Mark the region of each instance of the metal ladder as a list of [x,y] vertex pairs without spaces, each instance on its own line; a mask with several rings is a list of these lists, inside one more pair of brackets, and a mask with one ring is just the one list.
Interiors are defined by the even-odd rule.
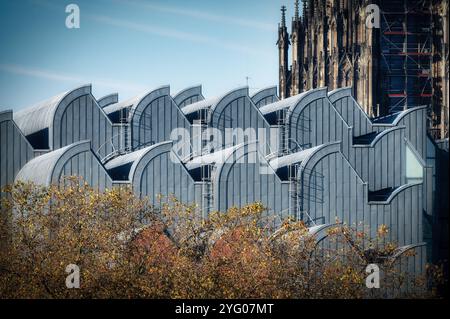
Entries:
[[212,165],[205,165],[201,167],[202,194],[202,217],[205,218],[214,208],[214,193],[212,175]]
[[301,216],[300,215],[300,193],[301,195],[300,186],[300,180],[298,176],[299,164],[295,164],[288,167],[289,181],[289,199],[290,213],[295,215],[296,220],[300,220]]
[[286,121],[286,114],[285,110],[280,110],[278,111],[277,112],[277,124],[280,128],[280,154],[286,154],[286,153],[288,149],[288,136],[289,136],[286,131],[287,130]]

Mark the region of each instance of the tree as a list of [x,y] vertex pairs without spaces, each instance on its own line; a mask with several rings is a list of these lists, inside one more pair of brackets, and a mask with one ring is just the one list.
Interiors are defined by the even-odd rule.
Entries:
[[[368,290],[365,285],[367,263],[376,261],[382,257],[391,256],[398,246],[383,239],[388,229],[382,226],[376,239],[369,238],[367,234],[342,223],[330,229],[326,241],[317,242],[303,222],[287,219],[279,226],[260,203],[213,213],[206,218],[201,217],[196,206],[181,203],[174,198],[162,198],[160,207],[150,207],[146,199],[136,198],[131,189],[126,187],[98,192],[76,177],[70,177],[64,183],[64,187],[56,186],[42,187],[28,183],[17,183],[6,189],[7,196],[2,205],[1,241],[4,245],[0,252],[0,296],[12,298],[290,298],[354,298],[377,297],[431,297],[435,291],[424,289],[425,281],[409,277],[392,263],[379,263],[386,277],[382,283],[384,289]],[[65,270],[68,264],[76,264],[80,270],[80,289],[68,289],[65,284],[67,274]],[[442,279],[441,273],[433,267],[433,279]]]

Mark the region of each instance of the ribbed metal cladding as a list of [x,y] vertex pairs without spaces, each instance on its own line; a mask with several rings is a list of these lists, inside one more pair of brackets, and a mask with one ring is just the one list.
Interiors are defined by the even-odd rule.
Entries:
[[[432,215],[436,182],[436,147],[426,134],[426,107],[416,107],[381,119],[370,119],[354,99],[349,88],[328,92],[325,88],[308,91],[290,100],[279,101],[274,88],[264,89],[250,98],[246,87],[233,90],[207,105],[201,105],[205,115],[201,127],[192,125],[181,108],[204,99],[200,87],[189,88],[172,97],[168,86],[150,92],[130,108],[130,117],[127,123],[130,150],[111,159],[118,163],[116,167],[105,169],[110,163],[101,163],[100,159],[122,146],[124,137],[119,123],[113,124],[87,88],[71,99],[65,99],[54,122],[53,149],[44,151],[33,150],[12,119],[11,114],[3,116],[0,125],[0,163],[2,171],[2,185],[13,181],[18,171],[37,154],[54,156],[59,164],[55,181],[66,175],[81,175],[91,184],[102,189],[129,183],[139,197],[146,198],[155,206],[159,205],[171,195],[186,203],[196,203],[204,217],[213,210],[223,211],[258,201],[268,208],[267,213],[276,216],[278,221],[289,216],[301,218],[310,225],[334,222],[336,218],[360,229],[365,225],[373,237],[380,225],[385,224],[390,228],[388,239],[401,245],[418,244],[424,240],[423,214]],[[225,163],[211,161],[201,167],[189,168],[189,163],[200,154],[182,158],[175,154],[172,148],[177,141],[170,141],[171,131],[176,128],[183,128],[190,132],[214,128],[222,132],[221,145],[215,153],[233,146],[232,155]],[[410,148],[423,168],[423,179],[414,184],[406,179],[406,147]],[[418,247],[416,256],[404,266],[413,271],[423,271],[426,250]],[[246,142],[226,140],[226,129],[253,130],[254,136],[246,136]],[[115,181],[111,179],[113,169],[125,169],[125,180]],[[72,155],[53,153],[68,145]],[[274,158],[287,165],[274,168],[270,165]],[[286,158],[292,155],[297,159],[286,164]],[[117,100],[108,98],[101,103],[112,103]],[[269,143],[270,149],[264,149],[264,143]],[[285,149],[278,149],[280,144],[286,145]],[[208,170],[207,176],[203,176],[203,170]],[[275,113],[284,118],[274,118]],[[133,161],[125,162],[131,156]]]
[[13,121],[12,111],[0,112],[0,189],[14,182],[15,177],[19,171],[28,161],[34,157],[33,149],[23,134]]

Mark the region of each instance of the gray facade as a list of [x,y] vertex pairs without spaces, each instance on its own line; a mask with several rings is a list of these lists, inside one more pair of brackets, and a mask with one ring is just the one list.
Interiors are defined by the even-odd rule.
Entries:
[[16,180],[21,181],[32,182],[39,185],[47,185],[65,183],[64,177],[73,176],[81,176],[85,182],[101,190],[112,189],[112,180],[105,169],[92,150],[90,141],[80,141],[36,157],[25,164],[16,176]]
[[277,93],[277,88],[278,87],[274,86],[273,87],[269,87],[261,90],[255,93],[251,96],[251,98],[254,104],[259,108],[262,106],[273,103],[279,101],[279,99]]
[[115,158],[104,165],[114,180],[130,183],[137,194],[142,198],[148,199],[150,203],[157,206],[162,202],[166,202],[169,196],[173,196],[185,203],[201,203],[201,184],[197,183],[178,157],[172,150],[173,143],[170,141],[155,144],[147,147]]
[[133,151],[153,144],[170,140],[172,129],[181,128],[190,129],[190,125],[186,118],[170,94],[170,86],[163,86],[128,100],[118,103],[108,105],[104,109],[109,118],[115,123],[122,126],[121,137],[125,144],[121,148],[121,153],[128,151]]
[[[328,92],[326,88],[316,89],[279,101],[274,87],[262,90],[250,97],[247,88],[239,88],[216,98],[204,99],[200,85],[183,90],[172,97],[168,85],[121,103],[115,93],[97,100],[91,95],[91,86],[84,86],[12,116],[12,112],[1,112],[1,151],[2,185],[18,180],[32,181],[41,184],[59,183],[65,175],[81,175],[93,186],[103,189],[129,183],[139,197],[144,198],[157,208],[172,195],[185,203],[197,205],[199,213],[205,216],[212,211],[240,207],[253,202],[261,202],[278,225],[286,216],[301,219],[312,228],[333,224],[336,220],[367,229],[374,236],[380,224],[389,226],[389,239],[418,252],[408,268],[422,272],[427,253],[422,245],[433,241],[430,221],[435,217],[435,200],[438,176],[437,159],[445,144],[440,149],[426,134],[426,107],[417,107],[385,117],[373,119],[368,117],[352,96],[349,87]],[[172,134],[174,129],[183,129],[191,135],[185,141]],[[209,134],[213,129],[221,133],[210,147]],[[180,154],[176,147],[180,142],[188,145],[187,153]],[[227,140],[228,129],[241,131],[232,136]]]
[[204,98],[202,94],[202,87],[200,86],[194,86],[185,89],[177,93],[177,94],[173,96],[174,101],[178,106],[179,108],[183,108],[184,106],[198,102],[204,100]]
[[14,182],[15,177],[19,171],[28,161],[34,157],[33,148],[17,126],[13,120],[13,111],[0,112],[0,173],[1,171],[0,180],[0,189]]
[[94,152],[103,157],[112,152],[118,141],[113,138],[115,134],[113,124],[106,115],[93,96],[91,92],[91,85],[86,85],[68,92],[64,93],[30,108],[18,112],[14,114],[14,121],[36,150],[50,151],[84,140],[91,141]]
[[[221,96],[203,100],[192,104],[186,105],[181,109],[192,124],[201,125],[198,127],[199,133],[193,132],[192,136],[202,136],[211,134],[207,129],[214,129],[220,133],[221,137],[215,143],[221,148],[237,144],[242,141],[236,142],[236,138],[231,135],[234,129],[242,130],[246,137],[246,141],[262,140],[270,144],[271,125],[267,122],[251,99],[248,94],[248,87],[233,90]],[[259,136],[261,131],[263,136]],[[258,130],[259,127],[264,130]],[[250,128],[252,130],[246,131]]]

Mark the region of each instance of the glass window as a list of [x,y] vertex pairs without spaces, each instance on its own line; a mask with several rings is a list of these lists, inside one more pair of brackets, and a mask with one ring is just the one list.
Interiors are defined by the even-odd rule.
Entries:
[[406,146],[406,176],[407,182],[411,182],[422,181],[423,177],[423,168],[419,160],[416,155],[411,148],[407,145]]

